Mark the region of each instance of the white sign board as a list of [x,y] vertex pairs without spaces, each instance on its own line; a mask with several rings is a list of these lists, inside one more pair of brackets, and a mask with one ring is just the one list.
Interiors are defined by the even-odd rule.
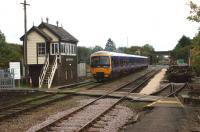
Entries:
[[20,68],[20,62],[10,62],[9,65],[10,69],[14,69],[14,79],[21,79]]

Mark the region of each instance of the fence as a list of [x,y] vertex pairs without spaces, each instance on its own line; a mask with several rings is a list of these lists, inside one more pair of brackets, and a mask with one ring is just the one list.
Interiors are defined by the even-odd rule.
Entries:
[[1,70],[0,68],[0,89],[7,88],[15,88],[14,72],[13,68],[12,70],[7,69]]

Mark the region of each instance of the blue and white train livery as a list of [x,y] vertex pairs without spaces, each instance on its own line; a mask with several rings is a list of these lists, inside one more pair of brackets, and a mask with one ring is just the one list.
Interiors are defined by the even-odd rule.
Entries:
[[148,57],[135,55],[120,53],[105,51],[100,51],[93,53],[90,58],[91,66],[91,72],[95,79],[99,81],[104,79],[107,78],[117,77],[124,73],[129,73],[136,70],[137,69],[143,68],[148,66]]

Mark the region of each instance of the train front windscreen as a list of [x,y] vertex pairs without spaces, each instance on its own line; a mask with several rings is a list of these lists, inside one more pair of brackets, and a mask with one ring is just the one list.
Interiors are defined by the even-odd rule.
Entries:
[[91,67],[109,67],[110,65],[109,57],[107,56],[93,56],[91,59]]

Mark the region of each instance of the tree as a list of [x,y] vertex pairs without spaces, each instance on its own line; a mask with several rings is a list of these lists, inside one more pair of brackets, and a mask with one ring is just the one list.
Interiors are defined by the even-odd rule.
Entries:
[[[200,32],[192,39],[191,52],[192,50],[191,55],[191,62],[192,66],[194,69],[197,75],[200,76]],[[190,12],[190,16],[187,17],[188,20],[196,22],[198,22],[199,24],[200,20],[200,6],[199,6],[191,1],[190,0],[190,5],[189,3],[191,11]]]
[[146,45],[142,46],[141,53],[141,55],[146,56],[152,56],[150,55],[154,54],[155,51],[154,50],[153,46],[152,46],[148,44],[144,44]]
[[92,49],[91,48],[83,47],[78,46],[78,62],[84,62],[89,64],[90,62],[90,56],[92,52]]
[[193,38],[192,42],[191,57],[191,63],[197,75],[200,76],[200,32]]
[[171,56],[172,54],[172,57],[174,61],[180,59],[184,59],[185,62],[188,62],[189,52],[189,51],[191,47],[191,39],[189,37],[183,36],[182,36],[173,50]]
[[109,38],[106,44],[105,49],[107,51],[116,51],[116,47],[114,42]]
[[9,66],[9,62],[21,62],[22,56],[22,45],[14,44],[6,43],[1,47],[0,48],[0,68],[8,68]]
[[200,6],[199,6],[191,1],[190,1],[189,5],[191,10],[190,12],[190,16],[187,17],[187,19],[195,22],[200,22]]
[[124,47],[119,47],[117,50],[117,52],[122,53],[128,53],[128,49],[130,48]]
[[141,55],[141,47],[137,46],[131,46],[127,51],[128,54]]
[[120,52],[130,54],[137,55],[141,55],[149,57],[150,61],[151,64],[156,62],[156,57],[155,52],[153,46],[152,46],[148,44],[145,45],[141,47],[139,46],[131,46],[130,48],[124,47],[119,47],[118,50]]
[[102,51],[104,49],[100,46],[97,46],[97,45],[92,49],[92,53],[99,51]]
[[0,45],[1,47],[4,43],[5,45],[5,36],[1,31],[0,29]]
[[178,42],[178,43],[175,48],[182,48],[188,46],[192,45],[191,44],[191,39],[190,38],[185,36],[184,34],[179,41]]
[[8,68],[9,66],[9,62],[13,61],[17,61],[19,62],[21,61],[22,53],[22,46],[20,45],[15,44],[11,44],[7,43],[4,35],[0,30],[0,68]]
[[156,63],[157,61],[157,59],[154,48],[152,48],[154,47],[149,44],[145,44],[145,45],[141,47],[141,53],[140,54],[144,56],[147,56],[149,58],[150,64]]

